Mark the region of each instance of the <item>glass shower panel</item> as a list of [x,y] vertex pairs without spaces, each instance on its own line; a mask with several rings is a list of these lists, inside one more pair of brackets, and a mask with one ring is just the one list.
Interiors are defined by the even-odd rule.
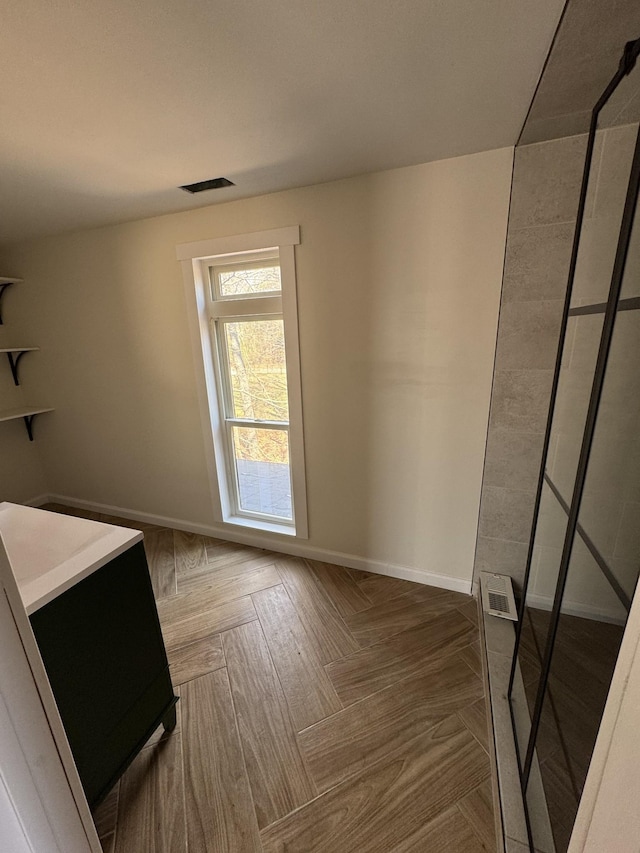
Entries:
[[519,664],[515,677],[511,697],[512,710],[518,742],[518,750],[522,761],[526,752],[537,691],[542,669],[542,665],[562,548],[567,522],[567,515],[546,481],[542,490],[536,537],[533,553],[525,606],[522,619],[518,656]]
[[640,298],[640,218],[636,216],[631,233],[624,277],[621,292],[621,300],[636,298]]
[[564,502],[570,505],[580,453],[581,440],[585,425],[604,318],[604,313],[568,317],[567,326],[550,438],[545,467],[545,473]]
[[628,606],[635,590],[640,564],[640,369],[640,309],[618,310],[615,323],[578,520],[578,524],[596,551],[604,574],[622,602]]
[[537,851],[560,853],[567,851],[640,569],[640,215],[632,222],[625,207],[628,191],[637,195],[640,161],[635,161],[640,113],[640,63],[629,74],[624,63],[602,98],[609,97],[598,117],[579,225],[579,236],[563,337],[556,370],[554,396],[542,468],[510,694],[522,784],[533,843]]
[[[613,224],[621,214],[623,205],[621,198],[625,175],[628,179],[628,167],[630,163],[640,120],[640,67],[636,64],[635,69],[622,80],[600,114],[601,124],[607,136],[607,144],[604,151],[610,155],[604,164],[606,168],[599,182],[600,184],[611,183],[611,188],[601,195],[600,202],[595,204],[594,215],[601,221],[608,215]],[[636,215],[630,239],[624,277],[620,297],[622,301],[629,298],[640,297],[640,221]]]
[[586,776],[624,629],[626,612],[585,543],[579,536],[574,541],[564,595],[559,618],[553,653],[536,741],[536,766],[540,774],[532,772],[526,794],[530,813],[534,811],[532,801],[541,799],[538,787],[541,782],[548,811],[550,828],[543,820],[531,820],[534,846],[544,850],[551,829],[557,853],[566,852]]
[[581,438],[584,431],[603,320],[603,315],[589,315],[584,317],[569,317],[561,360],[556,400],[545,466],[545,480],[542,487],[521,625],[518,652],[519,671],[514,672],[514,685],[510,694],[520,760],[524,762],[546,643],[568,521],[568,506],[571,500],[580,451]]
[[580,237],[580,243],[572,291],[571,308],[601,304],[607,301],[633,155],[638,124],[614,127],[608,125],[609,118],[601,114],[595,140],[589,185]]

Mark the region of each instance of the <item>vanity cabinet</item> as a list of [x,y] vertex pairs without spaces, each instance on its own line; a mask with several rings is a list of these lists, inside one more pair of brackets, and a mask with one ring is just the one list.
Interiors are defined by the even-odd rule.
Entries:
[[105,796],[155,730],[162,724],[169,731],[175,726],[177,699],[174,695],[143,544],[139,541],[29,615],[31,623],[89,805],[93,808]]

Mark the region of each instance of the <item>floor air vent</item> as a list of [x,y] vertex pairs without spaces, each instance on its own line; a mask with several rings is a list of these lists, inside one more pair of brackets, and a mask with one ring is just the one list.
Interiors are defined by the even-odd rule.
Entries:
[[480,572],[482,602],[484,612],[497,617],[504,618],[514,621],[518,619],[511,578],[509,576],[485,572]]

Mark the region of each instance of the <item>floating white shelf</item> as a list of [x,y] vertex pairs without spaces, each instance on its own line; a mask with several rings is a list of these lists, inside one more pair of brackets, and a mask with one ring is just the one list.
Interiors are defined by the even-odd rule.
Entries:
[[[0,410],[0,422],[23,419],[30,442],[33,441],[33,418],[40,414],[53,411],[53,407],[36,407],[23,404],[23,405],[3,410]],[[0,349],[0,354],[5,353],[9,362],[13,379],[16,386],[20,384],[18,373],[18,365],[22,357],[28,352],[39,351],[39,347],[4,347]],[[2,317],[2,298],[7,289],[14,284],[22,283],[23,279],[12,277],[6,277],[0,276],[0,326],[3,322]]]
[[25,405],[16,407],[10,409],[0,410],[0,422],[19,419],[24,419],[25,424],[29,438],[33,442],[32,421],[35,416],[39,414],[54,411],[54,407],[38,407]]
[[33,415],[47,412],[54,411],[54,407],[35,407],[26,405],[4,410],[0,410],[0,421],[5,421]]

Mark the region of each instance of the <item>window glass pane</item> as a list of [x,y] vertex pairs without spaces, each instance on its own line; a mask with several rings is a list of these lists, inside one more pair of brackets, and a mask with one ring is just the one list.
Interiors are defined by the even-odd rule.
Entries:
[[287,393],[287,383],[283,321],[279,319],[265,320],[238,321],[223,323],[224,337],[231,390],[231,412],[233,417],[262,420],[288,421],[289,416]]
[[285,519],[292,520],[291,482],[290,476],[288,432],[284,430],[264,429],[249,427],[232,427],[233,447],[234,460],[237,472],[239,509],[248,512],[257,512]]
[[259,265],[254,264],[234,267],[220,268],[216,271],[220,296],[225,297],[243,296],[280,291],[281,287],[280,267],[277,261],[267,261]]

